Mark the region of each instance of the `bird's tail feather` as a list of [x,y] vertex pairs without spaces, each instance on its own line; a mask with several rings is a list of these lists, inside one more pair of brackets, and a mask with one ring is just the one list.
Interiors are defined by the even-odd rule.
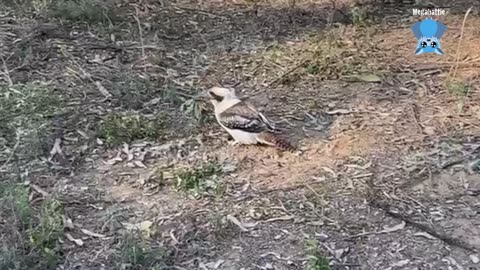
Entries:
[[259,134],[258,138],[259,142],[269,145],[277,147],[283,150],[291,151],[295,151],[295,147],[289,142],[278,134],[270,132],[264,132]]

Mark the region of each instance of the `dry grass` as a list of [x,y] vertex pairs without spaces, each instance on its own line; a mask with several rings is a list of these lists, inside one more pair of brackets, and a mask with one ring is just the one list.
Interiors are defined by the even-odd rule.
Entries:
[[[479,133],[478,59],[476,17],[466,20],[464,42],[469,45],[456,61],[450,53],[443,56],[415,57],[407,36],[414,37],[407,25],[391,31],[370,23],[369,13],[359,8],[345,13],[355,24],[345,26],[346,17],[326,24],[321,18],[332,11],[330,1],[315,2],[309,1],[263,1],[257,15],[245,8],[245,2],[213,3],[145,2],[127,5],[89,0],[75,1],[37,1],[22,13],[18,12],[21,1],[10,1],[11,15],[1,16],[2,55],[0,105],[0,177],[7,180],[0,190],[1,239],[0,268],[25,269],[71,268],[79,263],[88,268],[110,267],[115,269],[222,268],[238,269],[247,265],[286,264],[311,270],[328,269],[358,263],[349,261],[350,254],[371,269],[395,260],[373,254],[370,247],[385,243],[394,243],[392,255],[410,257],[397,247],[405,246],[420,254],[437,254],[445,248],[417,238],[396,244],[403,232],[345,241],[345,237],[354,233],[374,232],[390,219],[364,204],[373,184],[392,198],[411,199],[397,185],[406,177],[425,176],[439,156],[460,155],[466,152],[426,151],[425,143],[436,144],[439,137],[467,137]],[[225,133],[205,114],[207,110],[191,98],[197,90],[224,82],[235,83],[248,95],[253,94],[268,115],[290,129],[291,137],[300,140],[301,156],[279,152],[271,148],[225,146]],[[315,238],[319,232],[328,233],[321,245],[312,242],[307,248],[298,245],[307,233]],[[454,31],[447,31],[442,44],[447,52],[452,52],[457,45]],[[460,17],[452,16],[444,21],[450,29],[460,28]],[[56,27],[36,28],[31,18],[47,20]],[[453,81],[445,75],[453,63],[458,63],[458,74]],[[339,259],[334,249],[344,245],[351,248],[345,258]],[[428,205],[419,212],[426,215],[431,204],[419,196],[413,206]],[[238,165],[232,174],[216,159]],[[260,254],[275,247],[283,253]],[[392,49],[391,40],[406,41]],[[341,1],[336,8],[350,5],[349,1]],[[468,162],[477,164],[472,153]],[[459,195],[464,185],[456,185]],[[402,159],[414,153],[416,158]]]

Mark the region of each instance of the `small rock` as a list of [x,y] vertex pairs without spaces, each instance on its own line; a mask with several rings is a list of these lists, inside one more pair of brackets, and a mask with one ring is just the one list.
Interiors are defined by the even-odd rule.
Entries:
[[476,255],[475,254],[471,254],[469,257],[472,262],[472,263],[477,264],[480,262],[480,258]]

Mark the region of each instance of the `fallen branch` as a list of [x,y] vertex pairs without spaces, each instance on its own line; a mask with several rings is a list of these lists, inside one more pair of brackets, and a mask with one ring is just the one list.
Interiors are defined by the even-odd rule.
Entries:
[[144,65],[144,69],[145,73],[147,72],[146,67],[146,59],[144,43],[143,37],[142,28],[140,20],[138,16],[139,12],[137,7],[135,5],[135,13],[133,16],[135,20],[137,23],[137,25],[139,33],[139,37],[141,46],[142,60]]
[[440,232],[436,229],[435,229],[428,225],[420,223],[414,220],[410,217],[398,212],[391,210],[392,206],[387,203],[381,202],[377,199],[370,201],[371,205],[384,211],[389,215],[395,218],[402,220],[407,223],[420,230],[425,232],[434,237],[441,240],[446,243],[453,246],[459,247],[468,251],[472,252],[476,252],[476,248],[468,243],[462,240],[448,235],[444,232]]
[[[71,60],[80,71],[83,75],[85,77],[89,80],[96,86],[99,91],[104,97],[108,99],[108,98],[112,97],[112,95],[100,82],[96,81],[92,78],[91,74],[89,73],[81,67],[79,63],[75,60],[73,56],[71,56],[62,46],[61,50],[63,54],[65,57],[69,57]],[[74,71],[76,74],[77,72],[72,69],[70,70]]]
[[308,58],[307,60],[305,60],[301,61],[301,63],[295,66],[289,70],[273,81],[268,84],[267,87],[269,87],[277,83],[284,78],[295,71],[296,70],[304,65],[310,61]]

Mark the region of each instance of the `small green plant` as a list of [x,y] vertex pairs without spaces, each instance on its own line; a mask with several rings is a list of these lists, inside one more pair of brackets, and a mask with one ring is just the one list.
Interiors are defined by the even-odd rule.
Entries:
[[352,18],[352,21],[355,26],[363,27],[364,26],[368,26],[372,24],[373,19],[372,15],[369,10],[368,7],[360,6],[355,6],[351,9],[350,14]]
[[162,129],[164,128],[163,119],[150,119],[138,113],[115,113],[115,112],[107,115],[102,122],[100,122],[98,130],[98,135],[106,140],[107,144],[114,146],[125,142],[128,143],[138,139],[149,139],[156,140],[162,133]]
[[457,102],[458,112],[461,112],[463,109],[464,103],[467,96],[470,90],[470,85],[468,85],[465,81],[455,78],[448,78],[445,82],[446,87],[450,94],[454,95],[457,98]]
[[198,123],[203,123],[208,121],[209,119],[206,113],[206,109],[203,103],[199,102],[194,99],[189,99],[182,103],[180,107],[180,108],[183,113],[187,115],[192,116],[194,120]]
[[189,192],[195,197],[200,197],[204,193],[212,193],[215,195],[222,195],[224,191],[224,187],[219,181],[219,176],[222,172],[222,168],[218,163],[214,162],[209,162],[197,167],[193,168],[184,169],[179,171],[175,173],[177,180],[176,186],[178,190],[181,190]]
[[306,66],[306,69],[305,67],[307,73],[314,75],[319,73],[320,72],[320,68],[317,64],[313,63],[310,64]]
[[61,203],[54,199],[46,199],[41,206],[39,220],[38,224],[29,229],[28,233],[31,247],[39,251],[49,267],[55,267],[59,258],[60,247],[58,240],[63,236],[63,222],[62,215],[63,209]]
[[87,22],[92,24],[97,23],[102,23],[111,22],[117,19],[113,10],[113,6],[110,1],[86,0],[63,0],[61,1],[54,1],[50,7],[50,15],[59,18],[71,21],[80,22]]
[[128,231],[123,234],[120,240],[116,255],[117,260],[120,262],[122,269],[165,269],[167,263],[165,250],[158,248],[152,248],[152,245],[145,240],[141,232],[133,230],[134,231]]
[[[35,81],[25,84],[15,84],[11,86],[0,86],[0,134],[11,144],[6,147],[13,147],[13,144],[17,143],[17,137],[21,140],[16,151],[16,154],[23,157],[32,157],[43,154],[45,150],[45,139],[52,128],[52,116],[56,113],[61,113],[64,109],[64,100],[49,84],[44,82]],[[6,151],[0,148],[0,156]]]
[[1,236],[0,257],[0,269],[55,269],[62,256],[61,251],[60,240],[63,234],[62,206],[56,199],[46,199],[40,206],[34,207],[30,204],[28,187],[24,185],[7,182],[0,185],[0,218],[10,225],[4,227],[8,232]]
[[314,240],[308,240],[306,245],[307,253],[309,256],[309,260],[308,260],[306,265],[305,270],[331,270],[331,268],[329,264],[329,260],[321,254],[318,248],[318,243]]
[[465,97],[468,93],[470,89],[470,86],[468,85],[462,80],[457,79],[453,78],[450,78],[446,80],[446,86],[449,92],[454,95],[458,97]]

